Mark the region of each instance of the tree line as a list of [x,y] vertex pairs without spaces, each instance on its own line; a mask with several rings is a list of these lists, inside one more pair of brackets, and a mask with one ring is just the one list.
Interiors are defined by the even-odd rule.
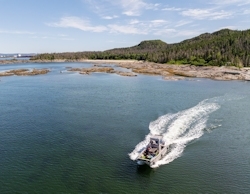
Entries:
[[48,53],[40,54],[31,58],[31,60],[50,60],[63,59],[68,60],[91,59],[113,59],[117,60],[126,59],[142,60],[152,62],[174,64],[188,64],[202,66],[206,65],[215,66],[225,66],[250,67],[250,30],[241,31],[224,29],[213,33],[205,33],[191,39],[185,40],[179,43],[172,44],[168,44],[160,40],[155,40],[143,41],[139,44],[135,46],[124,48],[118,48],[104,51],[88,52],[78,52],[56,53]]

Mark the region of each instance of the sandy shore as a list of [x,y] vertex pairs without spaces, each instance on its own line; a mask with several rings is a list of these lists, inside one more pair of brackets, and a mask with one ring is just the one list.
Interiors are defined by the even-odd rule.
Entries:
[[[33,61],[27,60],[10,60],[0,61],[0,64],[26,63],[31,63],[66,62],[75,62],[92,63],[94,67],[102,67],[106,65],[111,64],[121,67],[125,68],[130,69],[133,73],[138,74],[161,75],[165,80],[177,80],[189,78],[206,78],[218,80],[241,80],[250,81],[250,68],[238,68],[230,66],[229,67],[221,66],[223,67],[209,66],[203,66],[185,65],[181,65],[161,64],[149,62],[132,60],[96,60],[83,59],[79,60],[55,60],[51,61],[51,60],[46,61],[42,60],[37,60]],[[92,71],[98,71],[97,69],[93,70],[81,70],[81,72]]]

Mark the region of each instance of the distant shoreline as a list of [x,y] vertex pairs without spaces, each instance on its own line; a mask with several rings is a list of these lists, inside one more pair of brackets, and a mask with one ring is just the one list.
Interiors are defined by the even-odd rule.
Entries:
[[79,60],[0,60],[0,65],[3,64],[29,63],[47,63],[70,62],[74,62],[91,63],[95,66],[102,66],[106,64],[113,64],[120,67],[131,69],[133,73],[139,74],[156,75],[162,76],[166,80],[179,80],[189,78],[205,78],[217,80],[237,80],[250,81],[250,68],[239,68],[231,66],[226,67],[226,66],[219,67],[215,66],[204,66],[184,65],[180,65],[162,64],[150,62],[131,60],[98,60],[83,59]]

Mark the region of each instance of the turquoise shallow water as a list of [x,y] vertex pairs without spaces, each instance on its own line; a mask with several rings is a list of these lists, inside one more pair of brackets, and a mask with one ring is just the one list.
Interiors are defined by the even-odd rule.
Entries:
[[[136,77],[129,78],[111,74],[98,73],[86,76],[75,73],[68,73],[65,67],[74,67],[89,66],[89,64],[75,63],[52,63],[48,64],[30,64],[0,65],[0,71],[17,68],[51,68],[50,74],[31,77],[1,77],[0,90],[0,193],[153,193],[250,193],[250,122],[249,118],[250,102],[250,82],[232,81],[227,82],[202,79],[198,79],[179,81],[163,81],[161,77],[140,75]],[[192,129],[197,129],[193,137],[202,131],[200,136],[184,142],[184,147],[179,156],[173,154],[173,160],[156,168],[152,169],[146,167],[138,168],[135,161],[131,160],[129,155],[142,140],[150,133],[149,126],[150,122],[158,120],[163,121],[160,117],[174,116],[170,123],[162,126],[161,130],[168,134],[172,129],[172,134],[183,129],[183,133],[174,140],[186,140],[188,131]],[[215,104],[217,108],[213,111],[207,113],[208,106],[199,106],[203,102]],[[154,124],[153,131],[162,124]]]

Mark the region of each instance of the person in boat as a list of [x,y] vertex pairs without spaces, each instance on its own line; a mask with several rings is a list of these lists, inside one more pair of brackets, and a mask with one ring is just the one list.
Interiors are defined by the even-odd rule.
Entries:
[[158,145],[158,140],[151,140],[150,144],[151,142],[151,145]]

